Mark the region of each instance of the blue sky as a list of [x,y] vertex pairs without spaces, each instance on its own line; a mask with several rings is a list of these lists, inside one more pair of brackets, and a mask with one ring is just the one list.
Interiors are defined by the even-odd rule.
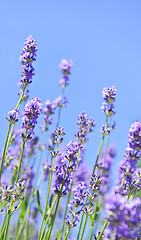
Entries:
[[65,142],[66,143],[73,138],[77,128],[76,123],[78,114],[83,110],[96,121],[96,126],[93,133],[89,137],[88,147],[85,158],[91,168],[92,167],[96,157],[101,138],[100,129],[102,125],[105,121],[105,117],[101,110],[102,101],[102,91],[103,87],[108,87],[115,86],[117,90],[117,94],[115,106],[116,110],[115,118],[117,126],[110,138],[110,142],[116,143],[117,153],[116,162],[121,160],[127,143],[129,127],[136,120],[141,120],[141,34],[141,0],[120,0],[116,1],[108,0],[103,0],[99,1],[93,0],[74,0],[70,1],[60,0],[25,1],[11,0],[0,1],[0,27],[1,31],[0,46],[1,57],[0,60],[1,73],[0,116],[0,151],[3,146],[8,124],[5,118],[8,111],[15,107],[18,100],[17,93],[19,89],[17,85],[20,78],[21,65],[19,61],[19,57],[25,40],[31,34],[38,44],[37,60],[34,65],[36,74],[30,87],[30,99],[32,96],[41,97],[43,104],[48,97],[51,101],[60,95],[61,89],[57,82],[60,80],[61,74],[58,66],[62,58],[72,59],[74,63],[70,84],[65,91],[69,104],[63,111],[61,118],[61,124],[67,132]]

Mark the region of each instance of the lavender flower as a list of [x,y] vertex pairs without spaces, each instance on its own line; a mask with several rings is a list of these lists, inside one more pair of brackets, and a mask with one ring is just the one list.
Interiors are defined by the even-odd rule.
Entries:
[[19,115],[19,111],[16,109],[14,109],[8,112],[9,116],[6,117],[7,120],[12,124],[16,123],[18,120]]
[[34,134],[33,130],[34,130],[36,122],[37,124],[37,119],[39,115],[42,111],[42,105],[41,100],[37,97],[34,98],[33,97],[31,101],[28,100],[28,102],[25,106],[24,110],[24,114],[23,119],[21,132],[22,138],[25,142],[26,141],[30,139],[31,139]]
[[72,73],[70,72],[73,65],[73,64],[72,60],[69,60],[69,62],[65,59],[63,59],[60,64],[59,66],[63,74],[67,76],[68,75]]
[[103,88],[102,94],[103,92],[103,98],[106,102],[111,103],[114,101],[115,101],[116,90],[114,86],[110,87],[112,88]]
[[80,182],[76,185],[75,190],[73,200],[70,202],[68,206],[70,207],[69,213],[70,212],[72,216],[72,220],[70,220],[70,216],[68,214],[66,218],[66,223],[69,228],[75,227],[78,224],[75,224],[79,221],[79,217],[82,211],[83,211],[84,205],[86,194],[86,184],[84,182]]
[[22,78],[20,79],[21,85],[25,85],[25,86],[31,83],[32,81],[32,77],[34,74],[34,69],[32,65],[32,62],[36,60],[35,56],[36,58],[37,45],[36,41],[31,37],[33,36],[29,36],[29,38],[27,38],[24,44],[24,47],[21,53],[20,60],[23,66],[23,69],[21,73]]
[[108,197],[107,201],[105,206],[107,215],[108,216],[107,219],[109,222],[111,227],[115,232],[116,237],[120,239],[127,239],[132,240],[137,238],[135,237],[139,238],[140,225],[141,219],[141,200],[140,198],[136,198],[132,200],[129,202],[127,202],[127,199],[118,194],[113,195]]
[[112,129],[113,130],[115,127],[115,123],[113,123],[110,127],[108,121],[108,117],[112,117],[115,113],[114,108],[115,108],[113,102],[115,101],[116,91],[115,87],[113,85],[112,88],[104,88],[102,92],[103,94],[103,98],[105,101],[103,104],[103,106],[101,108],[106,115],[107,116],[106,120],[106,124],[105,126],[103,125],[101,130],[100,131],[103,135],[104,136],[109,135]]
[[87,115],[84,111],[82,112],[78,115],[78,123],[77,121],[78,127],[78,132],[75,134],[76,138],[81,144],[82,145],[88,140],[87,135],[89,133],[93,131],[92,129],[95,125],[95,123],[93,119],[87,117],[89,116]]
[[60,80],[59,83],[61,86],[63,88],[69,85],[69,77],[68,77],[71,73],[71,69],[73,65],[73,64],[72,60],[69,60],[69,63],[67,60],[63,59],[60,64],[59,66],[63,75]]

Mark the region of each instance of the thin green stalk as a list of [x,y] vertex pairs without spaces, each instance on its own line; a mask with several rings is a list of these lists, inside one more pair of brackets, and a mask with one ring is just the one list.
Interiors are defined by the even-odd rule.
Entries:
[[[60,126],[59,125],[61,114],[62,107],[59,107],[58,117],[56,127]],[[62,99],[64,96],[64,87],[62,90]]]
[[1,164],[0,171],[0,180],[1,182],[1,177],[4,163],[6,153],[7,145],[8,140],[11,127],[12,124],[10,122],[9,125],[6,138],[3,152]]
[[71,228],[69,228],[65,235],[65,239],[63,240],[67,240],[68,234],[69,236],[70,229]]
[[104,140],[104,135],[103,135],[100,145],[98,153],[94,167],[93,171],[92,176],[94,176],[97,165],[98,161],[101,151]]
[[24,86],[23,89],[21,96],[15,108],[16,109],[18,109],[21,103],[25,90],[26,86]]
[[47,231],[44,237],[44,238],[43,237],[46,227],[48,223],[48,221],[53,210],[57,199],[57,194],[52,205],[49,213],[45,222],[44,228],[43,231],[41,238],[42,239],[44,239],[45,239],[48,233]]
[[[101,151],[104,140],[104,136],[103,136],[101,141],[98,153],[94,167],[93,171],[92,176],[94,176],[98,161]],[[78,240],[80,235],[82,225],[84,216],[84,212],[83,211],[82,215],[79,228],[78,232],[77,239]],[[86,205],[87,203],[88,197],[87,196],[85,203]]]
[[81,235],[80,240],[82,240],[84,233],[87,221],[88,217],[88,215],[86,215],[83,227]]
[[16,183],[18,181],[21,168],[21,167],[23,156],[25,145],[25,143],[27,142],[23,141],[22,151],[21,154],[19,166],[17,175],[16,179]]
[[5,240],[7,239],[8,230],[9,226],[10,218],[10,214],[8,214],[8,219],[5,232],[4,239]]
[[125,182],[126,176],[125,174],[121,184],[120,195],[121,193]]
[[9,213],[6,219],[5,223],[2,229],[1,228],[0,236],[0,240],[2,240],[5,229],[9,221],[10,215],[9,217]]
[[60,201],[60,197],[58,197],[56,206],[55,210],[51,224],[51,227],[49,232],[48,239],[49,240],[51,235],[54,223],[56,216],[59,205]]
[[92,223],[91,227],[90,240],[92,240],[93,234],[93,227],[97,216],[98,204],[98,198],[97,198],[95,206],[95,209],[93,219],[93,225]]
[[[40,229],[38,237],[38,240],[40,239],[42,231],[43,225],[45,219],[46,213],[48,206],[48,202],[50,191],[52,179],[54,166],[55,164],[55,156],[53,159],[52,169],[50,177],[49,185],[48,190],[46,201],[45,210],[44,211],[42,220]],[[57,150],[56,151],[58,150],[58,144],[57,146]]]
[[[34,180],[32,191],[31,196],[33,196],[35,187],[36,181],[38,174],[41,161],[42,154],[42,150],[41,148],[39,157],[38,162],[37,169]],[[30,211],[29,209],[28,221],[27,219],[26,233],[26,239],[28,235],[29,218],[30,216]],[[43,142],[44,144],[45,135],[44,133]],[[29,207],[30,205],[30,210],[31,208],[31,201]],[[41,177],[40,180],[41,182]]]
[[42,174],[39,180],[36,188],[33,195],[32,193],[31,196],[31,200],[28,208],[24,216],[24,218],[21,224],[20,223],[20,228],[18,232],[18,235],[16,235],[16,240],[18,240],[20,236],[21,232],[23,229],[25,222],[26,218],[30,211],[31,205],[34,199],[34,195],[35,196],[39,185],[42,178]]
[[102,237],[104,231],[108,224],[108,220],[106,220],[102,229],[99,236],[98,236],[97,240],[100,240]]

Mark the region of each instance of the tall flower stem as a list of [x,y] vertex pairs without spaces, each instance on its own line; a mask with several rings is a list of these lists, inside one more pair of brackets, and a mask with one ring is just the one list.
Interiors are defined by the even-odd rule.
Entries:
[[4,239],[2,240],[6,240],[7,238],[8,231],[10,219],[10,214],[8,214],[8,217],[6,218],[8,218],[5,232]]
[[[98,153],[94,167],[92,175],[93,177],[97,166],[98,161],[101,151],[104,140],[104,135],[103,135],[100,145]],[[84,216],[84,212],[83,211],[80,224],[78,234],[77,236],[77,240],[79,239],[80,234],[83,221]],[[87,196],[85,203],[86,205],[87,203],[88,197]]]
[[26,85],[24,85],[22,93],[18,102],[15,108],[16,109],[20,110],[19,109],[20,105],[23,98],[26,87]]
[[[42,220],[40,229],[38,237],[38,240],[40,239],[43,225],[45,219],[46,213],[48,206],[48,202],[50,191],[52,179],[54,166],[55,164],[55,156],[53,159],[52,170],[50,176],[50,178],[48,190],[46,201],[45,210],[44,211]],[[57,143],[57,147],[56,152],[58,149],[58,145]]]
[[21,154],[19,166],[17,175],[16,179],[16,183],[18,181],[21,168],[22,161],[23,157],[24,150],[26,141],[23,141],[22,151]]
[[104,231],[108,224],[108,221],[106,220],[102,229],[97,239],[98,240],[100,240],[102,237]]
[[[59,125],[61,114],[62,107],[59,107],[58,117],[56,127],[60,126]],[[64,96],[64,88],[62,88],[62,99]]]
[[0,171],[0,180],[1,182],[1,177],[4,163],[6,153],[7,145],[8,140],[11,127],[12,124],[10,122],[9,125],[6,138],[3,152],[1,164]]
[[93,170],[92,176],[94,176],[97,165],[98,161],[101,151],[103,144],[104,140],[104,136],[103,136],[101,141],[98,153],[95,164]]
[[[41,239],[45,240],[43,239],[47,239],[46,238],[48,234],[48,230],[45,235],[44,234],[45,230],[49,220],[51,214],[53,210],[57,199],[57,194],[52,205],[49,213],[45,222],[44,228],[43,231],[41,238]],[[44,235],[44,237],[42,236]]]
[[[11,127],[11,125],[13,124],[9,123],[8,129],[5,142],[4,147],[2,158],[0,170],[0,180],[1,182],[1,178],[3,167],[3,166],[6,154],[7,148],[8,145],[9,147],[9,143],[11,139],[15,124],[13,126],[12,131],[10,135],[9,137],[9,135]],[[26,86],[24,86],[21,97],[20,98],[15,108],[16,109],[18,109],[19,108],[24,94]]]
[[60,197],[58,197],[56,206],[55,210],[52,221],[51,222],[51,227],[49,231],[48,238],[48,240],[50,240],[50,238],[53,227],[56,216],[59,205],[60,201]]
[[10,216],[9,213],[6,219],[5,223],[2,229],[1,228],[0,236],[0,240],[4,239],[3,238],[3,236],[5,229],[6,228],[9,221]]
[[120,195],[121,193],[125,182],[126,176],[125,174],[121,184]]

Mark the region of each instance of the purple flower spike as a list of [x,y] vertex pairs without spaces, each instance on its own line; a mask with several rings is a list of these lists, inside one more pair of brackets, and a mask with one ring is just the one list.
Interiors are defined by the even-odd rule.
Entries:
[[113,103],[111,102],[115,101],[116,90],[114,86],[110,87],[112,88],[104,88],[102,92],[103,94],[103,99],[109,103]]
[[42,106],[41,99],[40,99],[37,97],[34,98],[33,97],[31,101],[28,100],[28,102],[25,106],[24,110],[24,114],[23,119],[21,132],[22,134],[22,139],[24,139],[24,141],[30,140],[34,134],[33,130],[34,130],[36,122],[37,124],[37,119],[39,115],[42,111]]
[[59,66],[63,74],[66,75],[66,76],[71,74],[71,67],[72,69],[73,64],[72,60],[69,60],[69,62],[65,59],[63,59],[60,64]]
[[24,47],[21,53],[20,60],[23,66],[23,69],[21,73],[21,77],[20,82],[21,86],[25,85],[25,86],[31,83],[32,81],[32,77],[34,74],[34,69],[32,65],[32,62],[36,60],[35,56],[36,58],[37,45],[36,41],[31,37],[33,36],[29,36],[29,38],[27,38],[25,42]]

